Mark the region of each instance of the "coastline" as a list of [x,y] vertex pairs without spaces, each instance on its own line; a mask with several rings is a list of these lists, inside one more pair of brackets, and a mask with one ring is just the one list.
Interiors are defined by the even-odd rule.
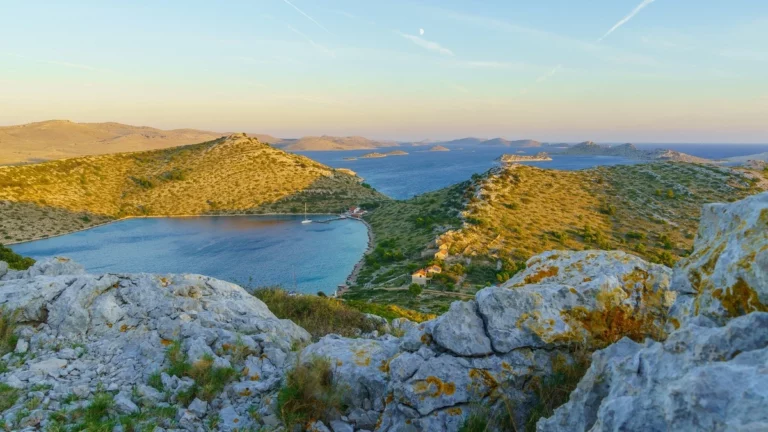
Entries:
[[360,260],[354,266],[352,271],[348,277],[347,277],[345,282],[347,286],[355,284],[357,279],[358,274],[365,262],[365,257],[371,252],[373,248],[374,240],[372,228],[368,222],[361,218],[360,219],[352,218],[361,222],[366,226],[368,234],[368,246],[366,250]]

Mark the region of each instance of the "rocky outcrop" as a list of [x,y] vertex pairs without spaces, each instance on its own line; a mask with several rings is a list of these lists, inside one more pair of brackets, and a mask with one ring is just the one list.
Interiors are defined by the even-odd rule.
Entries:
[[768,193],[762,193],[732,204],[710,204],[703,208],[700,226],[691,256],[681,262],[674,272],[673,285],[680,297],[671,312],[676,326],[682,324],[693,316],[704,315],[722,325],[730,318],[756,311],[768,311],[768,242]]
[[593,355],[591,368],[572,394],[569,402],[555,411],[555,415],[538,423],[539,432],[569,430],[581,431],[624,430],[628,431],[667,430],[768,430],[768,373],[768,314],[764,305],[768,297],[768,192],[731,204],[713,204],[705,207],[692,255],[675,268],[671,287],[679,293],[670,313],[670,328],[676,328],[664,342],[647,341],[643,344],[624,339]]
[[[290,321],[277,319],[263,303],[238,286],[211,278],[197,275],[112,274],[98,275],[85,274],[82,267],[66,259],[56,258],[39,262],[25,272],[10,271],[0,282],[0,307],[17,312],[21,326],[16,351],[2,357],[10,369],[0,375],[0,381],[18,389],[21,396],[13,406],[2,414],[5,424],[14,429],[28,423],[45,428],[54,412],[61,410],[70,411],[86,405],[100,391],[113,392],[116,411],[123,413],[135,412],[141,406],[178,406],[180,425],[189,430],[201,430],[206,419],[204,405],[217,413],[223,430],[259,425],[248,412],[253,409],[265,416],[273,415],[274,407],[268,396],[279,388],[292,346],[309,341],[310,335]],[[213,367],[236,369],[239,375],[209,402],[193,401],[188,406],[177,401],[178,395],[194,385],[191,379],[174,377],[164,372],[169,365],[165,353],[172,342],[178,343],[181,353],[189,363],[211,362]],[[162,381],[162,392],[146,384],[153,373]]]
[[768,397],[768,375],[765,370],[768,359],[768,313],[753,313],[733,320],[723,327],[704,317],[698,317],[683,328],[671,334],[664,343],[651,341],[641,344],[625,339],[593,355],[591,368],[572,394],[569,402],[557,410],[553,417],[540,421],[537,426],[538,432],[557,431],[633,431],[768,430],[768,412],[765,408]]
[[[369,429],[371,418],[378,418],[378,431],[417,430],[458,430],[468,416],[482,406],[492,411],[505,409],[511,403],[515,404],[514,422],[522,426],[535,399],[528,384],[573,361],[571,352],[574,345],[593,343],[601,347],[626,334],[642,339],[645,334],[660,332],[664,325],[664,313],[673,299],[668,290],[671,270],[624,253],[599,251],[567,252],[547,252],[530,260],[526,269],[501,287],[489,287],[479,292],[474,301],[452,303],[449,311],[435,320],[412,326],[399,341],[388,338],[365,342],[333,337],[327,337],[307,347],[301,355],[322,355],[339,367],[333,372],[337,380],[351,389],[349,403],[360,422],[350,421],[356,428]],[[602,327],[606,320],[626,317],[625,326],[608,333]],[[618,310],[623,311],[627,316],[614,314]]]

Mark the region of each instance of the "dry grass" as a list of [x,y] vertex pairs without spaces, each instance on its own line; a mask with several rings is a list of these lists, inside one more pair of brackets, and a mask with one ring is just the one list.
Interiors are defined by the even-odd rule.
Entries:
[[475,195],[462,214],[467,222],[461,230],[445,233],[439,240],[449,246],[451,254],[465,256],[510,257],[516,260],[525,260],[546,250],[616,249],[634,253],[651,261],[672,265],[680,257],[687,255],[692,245],[702,205],[709,202],[734,201],[761,190],[736,171],[695,164],[679,163],[656,163],[639,165],[606,167],[573,172],[549,170],[517,165],[493,171],[475,186]]
[[24,221],[27,229],[15,222],[2,229],[15,241],[82,228],[76,221],[87,217],[92,223],[129,216],[222,214],[303,211],[303,203],[307,202],[310,212],[333,213],[352,205],[386,199],[382,195],[361,185],[357,179],[301,156],[286,153],[252,138],[235,135],[200,144],[161,150],[86,157],[13,167],[0,167],[0,199],[13,203],[26,203],[28,207],[20,209],[18,204],[11,205],[7,212],[16,211],[16,221]]
[[361,332],[366,333],[377,329],[378,324],[374,321],[365,316],[363,312],[348,306],[340,300],[332,298],[307,295],[292,295],[281,289],[269,288],[255,290],[253,293],[256,297],[263,301],[278,318],[289,319],[309,332],[315,340],[329,334],[337,334],[348,337],[358,336]]
[[300,358],[295,368],[287,373],[285,379],[285,386],[278,392],[278,412],[289,431],[295,426],[308,426],[312,421],[321,420],[327,423],[329,419],[333,419],[343,410],[342,397],[343,393],[333,381],[333,373],[330,362],[323,358],[313,358],[307,363],[303,363]]

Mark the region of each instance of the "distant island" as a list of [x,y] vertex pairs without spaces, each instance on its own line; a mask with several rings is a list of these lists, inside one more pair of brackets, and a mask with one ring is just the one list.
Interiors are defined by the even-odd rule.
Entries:
[[713,160],[698,157],[677,151],[666,149],[644,150],[639,149],[634,145],[629,143],[615,146],[603,145],[597,144],[591,141],[587,141],[573,146],[566,149],[559,154],[568,155],[609,156],[622,157],[632,159],[654,161],[666,161],[696,163],[713,163]]
[[552,159],[547,152],[541,152],[534,155],[505,154],[504,154],[495,160],[499,161],[505,164],[520,162],[552,161]]
[[344,157],[343,160],[348,161],[353,161],[359,159],[356,157]]
[[382,141],[374,140],[359,136],[342,137],[328,136],[310,136],[297,139],[285,139],[275,144],[279,148],[290,151],[330,151],[353,150],[361,150],[376,149],[382,147],[391,147],[398,146],[398,143],[393,141]]
[[361,158],[366,158],[364,159],[373,158],[384,158],[388,156],[399,156],[408,155],[408,153],[404,151],[399,150],[396,150],[385,153],[381,153],[377,152],[368,153],[360,157]]
[[440,145],[437,145],[430,148],[429,151],[434,152],[446,152],[450,151],[449,149],[445,147]]

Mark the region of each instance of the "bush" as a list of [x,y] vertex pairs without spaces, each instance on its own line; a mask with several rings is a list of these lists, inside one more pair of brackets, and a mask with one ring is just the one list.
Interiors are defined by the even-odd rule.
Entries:
[[327,423],[338,415],[344,408],[341,399],[342,393],[333,381],[333,373],[330,362],[324,358],[313,358],[309,363],[302,363],[300,358],[294,369],[286,374],[285,385],[278,393],[278,413],[289,431],[296,425],[303,426],[312,421],[321,420]]
[[195,383],[191,388],[177,396],[180,402],[185,405],[189,403],[196,398],[207,401],[213,400],[224,388],[227,384],[235,378],[236,372],[232,367],[213,367],[214,360],[210,355],[206,355],[194,363],[189,363],[187,356],[182,350],[180,342],[176,341],[167,349],[166,356],[171,366],[165,371],[169,375],[181,378],[186,377],[192,378]]
[[411,295],[415,297],[420,296],[423,290],[423,289],[420,285],[416,283],[412,283],[408,288],[408,290]]
[[347,337],[356,337],[360,331],[367,333],[377,329],[377,323],[367,317],[362,312],[346,305],[343,301],[333,298],[327,298],[316,296],[292,295],[283,290],[275,288],[264,288],[253,291],[253,295],[262,300],[277,317],[283,319],[289,319],[309,332],[315,340],[328,334],[337,334]]
[[0,357],[14,350],[18,339],[15,334],[17,313],[13,312],[9,312],[4,308],[0,308]]
[[564,357],[559,357],[554,360],[552,375],[532,379],[528,384],[528,390],[533,391],[536,397],[537,403],[530,411],[525,425],[525,431],[535,431],[538,420],[542,418],[551,417],[556,409],[568,401],[571,393],[576,387],[590,366],[590,356],[581,352],[575,354],[575,360],[569,362]]
[[25,270],[32,266],[35,262],[35,260],[31,258],[27,257],[23,257],[17,254],[10,249],[0,244],[0,261],[4,261],[8,264],[9,268],[17,270]]

